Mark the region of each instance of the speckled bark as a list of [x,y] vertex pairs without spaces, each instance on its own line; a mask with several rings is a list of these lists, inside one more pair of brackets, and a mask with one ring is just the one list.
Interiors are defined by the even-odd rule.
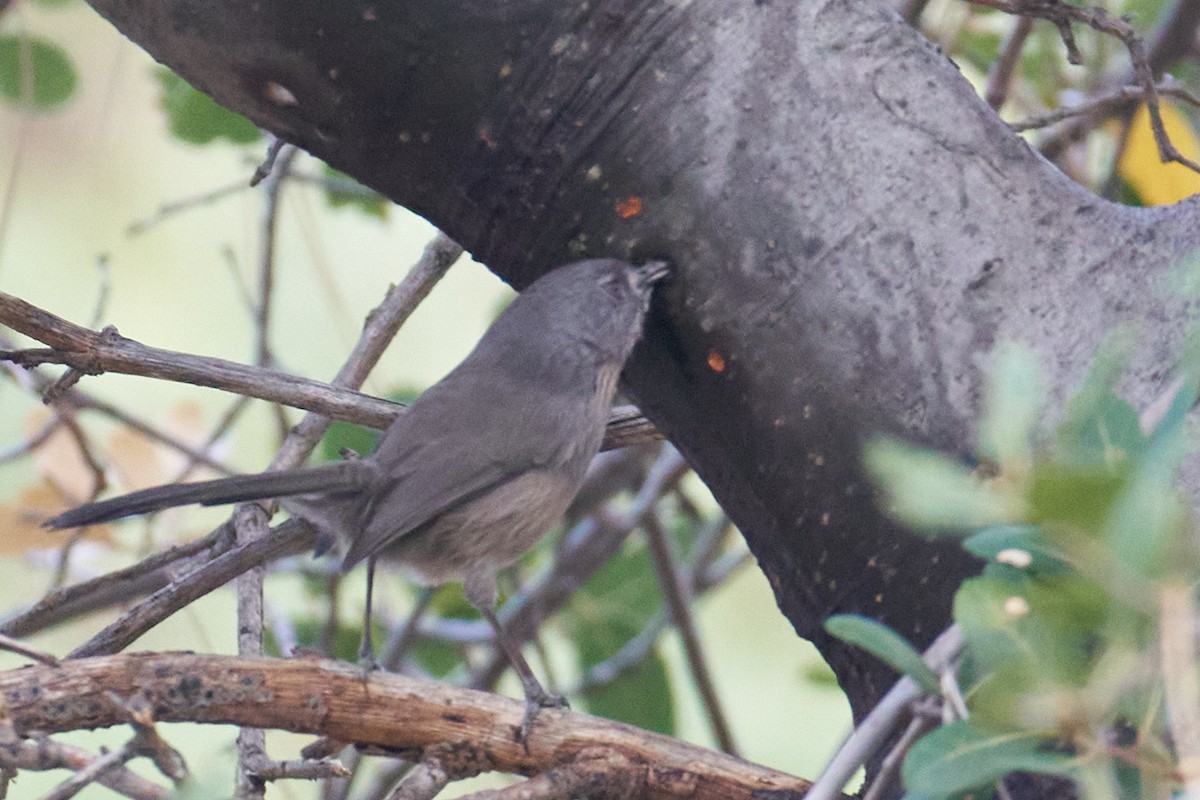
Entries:
[[739,524],[796,630],[821,646],[860,715],[892,680],[886,669],[824,637],[819,624],[829,613],[861,610],[925,642],[946,623],[952,590],[974,566],[956,552],[906,537],[879,518],[858,464],[860,444],[872,432],[891,431],[959,452],[968,450],[984,355],[998,338],[1017,338],[1037,346],[1059,391],[1076,381],[1105,332],[1120,322],[1138,322],[1149,335],[1127,385],[1133,400],[1162,388],[1187,310],[1160,291],[1162,272],[1200,240],[1195,202],[1160,210],[1134,210],[1107,204],[1070,183],[1008,131],[937,50],[872,0],[708,2],[682,0],[325,2],[306,0],[225,3],[190,0],[91,0],[120,29],[215,98],[422,214],[519,287],[556,263],[584,254],[670,258],[680,269],[655,309],[647,341],[627,369],[628,385],[650,417],[676,442]]

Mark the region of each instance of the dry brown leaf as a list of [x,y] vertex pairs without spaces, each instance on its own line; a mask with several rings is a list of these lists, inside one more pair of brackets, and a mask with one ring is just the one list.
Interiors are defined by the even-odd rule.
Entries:
[[[37,472],[64,493],[68,499],[81,501],[93,497],[97,489],[95,475],[86,462],[80,450],[78,441],[66,427],[60,426],[32,453],[32,460]],[[25,428],[29,436],[41,429],[51,417],[53,412],[44,408],[36,408],[27,416]]]
[[[11,504],[0,504],[0,530],[3,534],[0,538],[0,555],[20,555],[32,550],[51,548],[61,545],[69,534],[65,532],[51,532],[41,527],[41,521],[64,509],[61,494],[46,482],[42,482],[23,488]],[[89,529],[83,539],[111,544],[107,526],[97,526]]]
[[[131,429],[121,428],[109,438],[107,455],[124,491],[133,491],[173,481],[186,463],[186,456],[171,448],[157,444]],[[207,436],[202,408],[197,404],[189,401],[173,405],[162,429],[175,438],[197,448],[203,444]]]

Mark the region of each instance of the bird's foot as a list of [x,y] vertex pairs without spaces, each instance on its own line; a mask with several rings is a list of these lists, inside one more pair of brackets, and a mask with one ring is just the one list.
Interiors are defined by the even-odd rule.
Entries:
[[368,630],[360,642],[356,663],[361,672],[362,680],[367,680],[372,673],[378,671],[384,671],[383,666],[377,659],[372,639]]
[[527,744],[529,734],[536,719],[542,710],[548,708],[569,709],[569,705],[566,699],[561,695],[547,692],[538,685],[536,691],[526,691],[525,704],[525,713],[522,724],[518,732],[518,741],[522,743]]

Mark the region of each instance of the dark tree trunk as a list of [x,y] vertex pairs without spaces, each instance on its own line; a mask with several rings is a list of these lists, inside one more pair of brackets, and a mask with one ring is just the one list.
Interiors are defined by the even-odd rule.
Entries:
[[881,4],[867,0],[765,0],[737,3],[678,0],[416,0],[401,2],[90,0],[119,29],[217,100],[423,215],[518,287],[559,263],[584,255],[667,257],[679,270],[655,310],[647,340],[627,369],[627,385],[649,417],[679,446],[743,531],[796,631],[821,647],[860,716],[893,680],[882,665],[827,638],[819,625],[831,612],[858,611],[881,619],[921,643],[945,626],[954,589],[976,567],[957,550],[908,537],[880,517],[858,463],[863,439],[882,430],[958,452],[968,452],[986,352],[1000,338],[1035,344],[1059,394],[1078,380],[1105,332],[1121,322],[1140,323],[1149,335],[1125,387],[1135,402],[1161,391],[1184,325],[1184,306],[1161,293],[1162,272],[1200,242],[1195,201],[1152,211],[1110,205],[1071,183],[1009,131],[938,51]]

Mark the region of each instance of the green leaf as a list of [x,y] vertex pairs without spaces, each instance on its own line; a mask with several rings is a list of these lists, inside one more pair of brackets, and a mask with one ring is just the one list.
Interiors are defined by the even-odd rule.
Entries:
[[902,767],[904,785],[909,793],[928,798],[950,798],[970,790],[985,787],[1010,772],[1019,771],[1065,776],[1073,774],[1073,760],[1067,756],[1039,751],[1045,743],[1038,735],[1026,732],[989,733],[977,728],[967,721],[958,721],[932,731],[913,746]]
[[[332,658],[353,663],[357,660],[362,633],[362,625],[351,625],[339,624],[334,631],[331,640],[328,655]],[[298,617],[291,619],[296,647],[303,649],[316,648],[325,630],[325,620],[312,617]],[[290,657],[294,654],[282,652],[272,630],[268,628],[264,633],[264,650],[267,655],[278,657]],[[379,621],[373,621],[373,633],[376,644],[386,639],[387,632]]]
[[481,615],[467,599],[462,584],[458,583],[447,583],[436,590],[430,604],[430,610],[439,617],[453,619],[481,619]]
[[997,348],[992,369],[989,374],[984,405],[985,412],[979,426],[978,446],[980,454],[999,465],[1002,472],[1021,474],[1027,470],[1032,457],[1032,440],[1042,404],[1043,388],[1038,362],[1030,350],[1015,344],[1007,344]]
[[975,717],[1006,725],[1031,723],[1036,717],[1038,724],[1055,725],[1055,718],[1040,715],[1058,713],[1051,703],[1039,708],[1023,706],[1023,698],[1036,692],[1073,691],[1086,682],[1102,649],[1111,602],[1101,587],[1072,573],[1036,579],[1007,565],[990,565],[984,576],[963,582],[954,600],[954,618],[960,627],[980,685],[970,690]]
[[1141,429],[1138,412],[1128,403],[1109,392],[1097,398],[1087,418],[1059,441],[1065,460],[1083,463],[1116,465],[1125,460],[1138,457],[1145,448],[1147,440]]
[[[661,596],[653,567],[645,549],[630,543],[591,577],[565,610],[563,620],[577,649],[580,664],[586,669],[610,659],[647,626],[662,606]],[[646,727],[667,734],[674,733],[675,718],[672,692],[667,672],[656,649],[651,648],[645,660],[624,670],[611,682],[590,688],[583,694],[589,710],[610,718]]]
[[572,600],[563,618],[577,647],[582,666],[588,668],[610,658],[649,623],[661,606],[661,596],[655,572],[645,549],[630,544],[593,574]]
[[994,64],[1001,44],[1001,36],[990,30],[976,30],[969,28],[964,28],[959,34],[956,44],[957,51],[954,55],[955,60],[964,59],[978,69],[985,72]]
[[1156,427],[1144,451],[1134,465],[1134,471],[1113,504],[1105,529],[1114,548],[1113,556],[1117,563],[1141,576],[1158,577],[1167,570],[1195,569],[1195,550],[1190,545],[1192,533],[1186,505],[1173,487],[1175,472],[1188,447],[1183,426],[1196,398],[1197,380],[1189,376],[1178,388],[1167,411]]
[[353,178],[327,165],[323,165],[325,174],[329,180],[326,184],[325,191],[326,201],[332,209],[346,207],[359,210],[368,216],[377,218],[382,221],[386,220],[392,203],[378,193],[364,186]]
[[970,469],[936,452],[912,447],[887,437],[877,437],[866,444],[864,459],[867,471],[884,492],[889,513],[901,522],[931,535],[944,534],[961,535],[968,529],[1017,521],[1023,514],[1023,499],[1007,484],[991,487]]
[[1119,328],[1107,338],[1096,357],[1082,386],[1069,402],[1067,416],[1056,432],[1055,460],[1074,465],[1116,465],[1127,459],[1136,458],[1146,446],[1146,438],[1142,432],[1137,412],[1132,406],[1115,395],[1112,388],[1130,359],[1136,343],[1129,329]]
[[464,665],[463,656],[459,649],[447,642],[421,639],[412,646],[412,654],[416,661],[431,675],[436,678],[445,678]]
[[77,81],[76,73],[69,57],[63,49],[49,40],[27,35],[0,35],[0,95],[15,106],[24,110],[49,110],[64,103],[74,92]]
[[815,687],[840,689],[835,672],[823,661],[808,664],[802,671],[802,679]]
[[319,452],[322,461],[343,461],[342,450],[347,449],[364,456],[370,455],[377,447],[381,437],[380,432],[347,422],[334,420],[329,426],[320,443]]
[[168,117],[171,134],[178,139],[193,144],[208,144],[220,139],[236,144],[246,144],[256,142],[261,135],[257,127],[247,119],[219,105],[207,95],[195,89],[180,77],[166,68],[157,68],[155,74],[162,88],[161,104]]
[[[1120,468],[1102,465],[1074,465],[1052,462],[1035,463],[1028,492],[1029,521],[1054,530],[1056,536],[1072,533],[1083,533],[1093,537],[1099,534],[1117,497],[1122,490],[1129,472],[1127,463]],[[1064,531],[1064,525],[1072,531]]]
[[1043,529],[1037,526],[1021,525],[999,525],[985,528],[967,538],[962,547],[972,554],[990,561],[997,561],[1034,573],[1046,573],[1057,574],[1067,571],[1069,567],[1060,551],[1053,545]]
[[590,713],[668,735],[674,734],[675,720],[671,686],[667,669],[661,656],[655,650],[648,658],[624,670],[612,680],[605,683],[589,686],[583,694],[585,704]]
[[859,615],[843,614],[829,617],[824,624],[826,631],[840,640],[863,648],[901,673],[912,678],[929,694],[940,694],[940,682],[936,674],[923,660],[920,654],[896,632],[879,622]]

